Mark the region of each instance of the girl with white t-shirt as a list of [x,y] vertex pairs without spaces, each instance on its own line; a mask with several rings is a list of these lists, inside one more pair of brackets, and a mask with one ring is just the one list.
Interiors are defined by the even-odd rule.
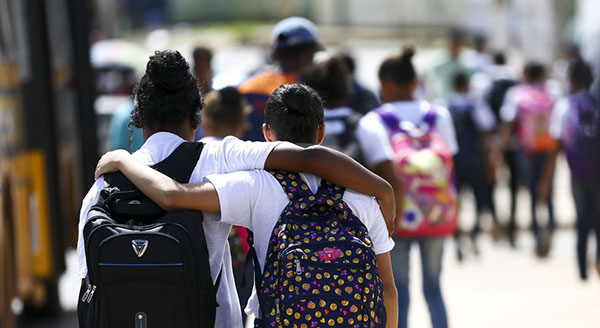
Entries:
[[[433,106],[428,101],[414,99],[413,94],[418,85],[417,75],[411,60],[415,52],[411,49],[406,49],[402,55],[390,58],[384,61],[379,70],[379,76],[384,104],[381,108],[391,115],[401,125],[420,126],[429,114],[434,111],[435,119],[434,130],[445,142],[450,152],[456,154],[458,149],[451,117],[447,109],[441,107]],[[399,327],[407,327],[409,299],[408,280],[409,275],[408,270],[410,247],[412,243],[418,243],[421,253],[423,272],[423,290],[429,307],[433,328],[447,327],[447,319],[445,307],[440,288],[440,277],[444,237],[420,237],[416,238],[394,237],[396,245],[391,254],[395,280],[399,296]],[[401,204],[405,203],[400,179],[393,161],[395,154],[390,140],[392,131],[378,112],[373,110],[360,120],[356,133],[367,163],[372,170],[392,184],[396,194],[397,212],[397,220],[404,215]]]
[[[96,203],[101,191],[106,186],[101,171],[111,167],[101,165],[111,158],[124,157],[144,167],[158,163],[165,159],[183,142],[193,140],[200,121],[200,113],[202,109],[202,100],[196,79],[190,73],[188,64],[178,51],[157,51],[149,60],[145,74],[134,90],[135,107],[132,113],[132,123],[142,130],[145,141],[140,150],[131,155],[125,150],[110,151],[100,163],[96,176],[97,180],[83,200],[80,214],[78,247],[80,279],[87,276],[87,269],[82,231],[86,223],[91,206]],[[222,141],[206,142],[190,179],[190,183],[200,183],[207,175],[266,168],[309,172],[380,198],[387,218],[393,219],[394,205],[390,187],[387,183],[344,155],[321,147],[302,148],[288,143],[243,142],[234,137],[227,137]],[[211,275],[215,282],[222,267],[222,277],[217,293],[218,304],[215,327],[242,327],[242,317],[231,267],[231,259],[226,240],[231,228],[230,223],[220,221],[216,215],[206,214],[202,221],[208,249]],[[160,198],[160,206],[175,208],[190,208],[185,204],[196,203],[198,199],[169,191]]]

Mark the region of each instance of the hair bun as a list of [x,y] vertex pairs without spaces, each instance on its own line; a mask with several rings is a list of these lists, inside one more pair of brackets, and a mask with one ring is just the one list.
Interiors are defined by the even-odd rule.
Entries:
[[189,71],[189,66],[186,60],[178,51],[168,50],[156,51],[154,55],[151,56],[146,68],[146,73],[152,82],[161,88],[169,91],[173,91],[181,89],[187,85],[193,77]]
[[286,107],[285,109],[286,113],[290,114],[299,115],[304,115],[310,112],[311,108],[312,97],[310,92],[307,88],[309,87],[299,84],[295,84],[284,93],[282,97],[282,101]]
[[237,89],[237,88],[230,86],[229,86],[219,90],[219,94],[221,102],[226,105],[232,107],[239,107],[241,104],[242,99],[241,95]]
[[409,44],[403,46],[401,56],[400,55],[401,60],[407,61],[411,61],[413,57],[415,54],[415,49],[413,45]]

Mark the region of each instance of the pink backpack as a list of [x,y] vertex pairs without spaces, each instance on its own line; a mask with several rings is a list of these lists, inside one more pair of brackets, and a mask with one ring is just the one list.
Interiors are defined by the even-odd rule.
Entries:
[[434,131],[435,123],[437,119],[437,113],[433,107],[424,117],[421,124],[415,125],[406,121],[400,122],[394,113],[383,107],[375,110],[391,131],[391,144],[395,154],[394,163],[403,186],[404,196],[404,214],[402,218],[398,218],[395,230],[395,235],[401,237],[419,237],[444,236],[453,233],[456,227],[457,217],[457,195],[454,183],[454,171],[453,156],[445,140]]
[[552,151],[555,147],[556,143],[549,133],[550,118],[554,103],[554,99],[544,88],[537,86],[523,85],[517,87],[522,97],[518,104],[518,136],[520,145],[523,150],[529,153],[540,153]]

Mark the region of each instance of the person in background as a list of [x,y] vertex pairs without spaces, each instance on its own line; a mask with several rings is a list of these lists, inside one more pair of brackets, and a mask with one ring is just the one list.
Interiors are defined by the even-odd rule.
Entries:
[[453,89],[453,78],[458,73],[466,74],[469,78],[473,72],[462,60],[461,56],[464,40],[463,32],[457,29],[450,30],[450,33],[448,39],[448,51],[444,59],[438,65],[434,67],[432,79],[434,95],[446,101],[448,101]]
[[264,112],[267,100],[274,90],[283,84],[297,83],[301,70],[312,64],[315,53],[323,47],[318,42],[315,24],[305,18],[299,17],[289,17],[278,22],[273,29],[271,37],[272,56],[277,65],[261,70],[239,85],[238,89],[252,107],[252,111],[249,116],[250,126],[244,139],[254,141],[263,141],[262,126],[264,119]]
[[346,106],[364,115],[371,110],[379,106],[380,104],[379,100],[376,95],[358,82],[355,77],[355,71],[356,67],[354,58],[350,54],[346,53],[341,55],[341,56],[352,79],[350,96],[346,104]]
[[[474,252],[478,253],[476,239],[481,229],[480,221],[484,210],[489,210],[496,228],[498,224],[495,206],[493,199],[493,184],[495,176],[494,164],[495,160],[492,150],[491,134],[495,128],[496,122],[494,115],[488,105],[483,99],[473,96],[470,92],[469,81],[466,75],[459,73],[454,77],[454,90],[447,107],[452,117],[460,151],[454,156],[456,185],[458,193],[465,187],[471,188],[476,201],[476,220],[471,234]],[[457,229],[457,252],[459,259],[463,259],[459,233]]]
[[[536,254],[540,257],[545,257],[549,253],[551,242],[552,233],[555,227],[553,202],[552,201],[552,188],[546,193],[540,193],[541,183],[547,181],[544,177],[551,180],[553,172],[551,162],[551,154],[555,151],[556,143],[549,133],[550,118],[555,100],[545,86],[546,75],[544,65],[534,62],[529,62],[524,69],[524,82],[508,90],[500,112],[500,117],[503,122],[500,133],[502,145],[507,145],[513,130],[516,126],[517,141],[519,154],[518,161],[521,167],[521,171],[527,180],[531,199],[531,215],[532,229],[536,242]],[[538,218],[538,207],[544,207],[547,212],[547,225],[545,229],[540,229]],[[515,221],[510,221],[507,232],[514,237],[516,226]]]
[[213,76],[212,65],[212,59],[213,55],[212,51],[208,48],[199,46],[193,50],[193,68],[194,74],[198,81],[200,89],[202,94],[206,94],[212,90],[212,80]]
[[249,111],[249,107],[241,95],[235,87],[226,87],[217,91],[212,91],[205,96],[205,108],[202,112],[202,124],[205,136],[199,141],[208,142],[215,140],[221,140],[228,136],[234,136],[240,138],[245,134],[247,127],[247,116]]
[[474,50],[466,55],[465,61],[469,67],[473,69],[477,72],[486,72],[493,63],[493,57],[488,53],[487,44],[487,38],[482,34],[476,34],[473,39],[473,46]]
[[99,79],[98,84],[98,94],[114,96],[128,97],[128,99],[120,104],[113,113],[111,117],[109,126],[107,148],[108,150],[123,149],[131,151],[135,151],[139,149],[143,143],[142,131],[131,124],[131,115],[134,106],[133,101],[130,96],[136,81],[136,76],[133,68],[129,66],[117,64],[113,64],[105,67],[96,73]]
[[137,151],[142,146],[143,142],[142,130],[134,126],[131,122],[131,116],[134,106],[132,99],[121,104],[113,114],[110,121],[108,150],[123,149],[131,151]]
[[[194,49],[192,54],[193,58],[193,72],[195,77],[197,78],[199,87],[202,94],[204,95],[212,91],[212,80],[213,76],[212,67],[212,62],[213,52],[208,48],[199,46]],[[203,130],[204,125],[200,125],[196,132],[195,140],[201,139],[205,134]]]
[[[220,90],[212,91],[204,97],[205,107],[202,111],[202,118],[201,123],[204,133],[204,137],[199,141],[204,142],[220,141],[228,136],[242,137],[247,129],[247,116],[250,109],[241,95],[235,87],[226,87]],[[244,308],[252,292],[252,287],[250,283],[243,286],[242,282],[244,275],[251,274],[251,267],[245,268],[245,258],[249,248],[247,241],[247,234],[246,229],[240,226],[234,226],[229,235],[228,240],[228,246],[231,251],[231,259],[238,297],[242,309]],[[246,320],[245,313],[242,311],[242,321]]]
[[326,129],[323,145],[340,151],[351,157],[361,163],[365,162],[359,145],[355,135],[355,131],[358,123],[362,115],[346,105],[351,91],[351,75],[347,70],[343,57],[333,57],[324,62],[310,66],[302,72],[300,79],[303,83],[315,89],[322,99],[325,105],[324,116]]
[[[409,303],[409,258],[411,245],[418,243],[422,262],[423,292],[428,305],[433,328],[444,328],[448,326],[447,315],[440,284],[444,238],[453,233],[456,225],[456,194],[452,179],[453,172],[452,155],[457,154],[458,148],[451,116],[446,108],[435,106],[426,101],[414,99],[413,94],[418,85],[417,73],[412,63],[414,50],[407,48],[402,55],[386,59],[379,68],[379,76],[384,104],[379,108],[368,113],[360,121],[356,133],[369,168],[389,182],[395,190],[398,210],[394,240],[396,245],[391,254],[395,281],[399,297],[399,328],[407,327]],[[410,148],[417,144],[427,144],[422,149]],[[392,142],[392,136],[396,140],[407,140],[403,144]],[[428,210],[435,207],[436,211]]]
[[[565,152],[571,173],[571,188],[576,210],[576,227],[577,235],[576,250],[579,275],[582,280],[586,280],[588,276],[587,253],[588,239],[590,232],[595,233],[596,241],[595,266],[599,276],[600,274],[600,132],[600,103],[598,97],[592,94],[590,88],[593,82],[592,70],[588,64],[580,59],[569,64],[568,74],[570,87],[570,94],[557,102],[551,117],[550,133],[556,140],[560,142]],[[544,181],[541,193],[548,194],[551,182],[549,174]],[[558,147],[551,157],[554,165],[558,151]]]

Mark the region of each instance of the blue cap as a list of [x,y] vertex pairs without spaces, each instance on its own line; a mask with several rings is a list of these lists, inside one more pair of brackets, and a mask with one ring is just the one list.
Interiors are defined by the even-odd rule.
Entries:
[[284,19],[277,23],[274,28],[271,37],[271,43],[273,47],[277,49],[300,45],[313,44],[320,48],[321,47],[318,41],[315,25],[308,19],[301,17],[291,17]]

